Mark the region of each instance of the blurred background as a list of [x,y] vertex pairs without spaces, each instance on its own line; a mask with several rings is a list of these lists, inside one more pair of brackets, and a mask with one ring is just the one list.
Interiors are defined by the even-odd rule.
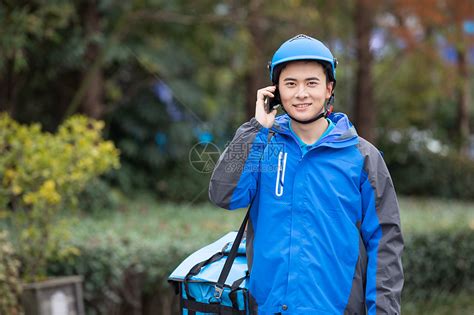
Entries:
[[[335,111],[347,112],[360,134],[382,150],[400,197],[403,228],[407,244],[404,259],[406,277],[404,314],[474,314],[474,155],[473,74],[474,62],[474,4],[472,0],[365,0],[331,1],[198,0],[194,1],[144,0],[123,1],[109,0],[1,0],[0,5],[0,105],[1,115],[0,170],[1,185],[0,216],[2,230],[10,232],[3,240],[10,248],[14,276],[22,281],[28,273],[28,249],[21,242],[56,239],[44,256],[44,277],[75,274],[84,276],[84,297],[87,314],[172,314],[175,301],[165,278],[186,255],[238,226],[244,211],[227,213],[207,203],[208,182],[214,162],[239,125],[254,115],[256,89],[270,85],[267,63],[283,41],[302,32],[325,42],[338,60]],[[34,229],[47,223],[37,220],[53,206],[59,210],[50,219],[56,230],[37,234]],[[34,219],[14,217],[38,210]],[[27,232],[16,229],[21,221]]]

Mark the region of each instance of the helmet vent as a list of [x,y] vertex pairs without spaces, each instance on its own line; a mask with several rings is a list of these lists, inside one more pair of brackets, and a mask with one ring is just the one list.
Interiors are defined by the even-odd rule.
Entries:
[[287,41],[289,41],[289,42],[299,39],[312,39],[312,38],[304,34],[300,34],[294,37]]

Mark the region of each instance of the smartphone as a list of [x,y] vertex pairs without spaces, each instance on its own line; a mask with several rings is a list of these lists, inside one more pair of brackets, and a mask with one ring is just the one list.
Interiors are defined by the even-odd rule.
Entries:
[[277,108],[279,107],[281,103],[278,87],[277,86],[274,92],[273,91],[274,96],[273,98],[267,97],[266,96],[264,102],[265,108],[267,113],[271,113],[273,109]]

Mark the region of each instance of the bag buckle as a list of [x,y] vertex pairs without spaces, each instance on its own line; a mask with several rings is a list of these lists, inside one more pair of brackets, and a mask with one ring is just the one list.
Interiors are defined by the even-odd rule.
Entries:
[[215,288],[214,297],[214,298],[219,299],[221,298],[224,288],[224,287],[218,284],[217,284],[213,287]]

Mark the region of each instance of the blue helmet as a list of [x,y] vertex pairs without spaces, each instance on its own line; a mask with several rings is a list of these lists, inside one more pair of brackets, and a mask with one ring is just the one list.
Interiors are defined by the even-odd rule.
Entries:
[[282,44],[274,54],[270,63],[269,61],[270,79],[274,82],[273,73],[276,66],[290,61],[303,60],[312,60],[326,62],[330,65],[332,72],[332,76],[331,81],[336,81],[336,72],[337,60],[333,56],[329,49],[320,41],[304,34],[300,34],[288,40]]

